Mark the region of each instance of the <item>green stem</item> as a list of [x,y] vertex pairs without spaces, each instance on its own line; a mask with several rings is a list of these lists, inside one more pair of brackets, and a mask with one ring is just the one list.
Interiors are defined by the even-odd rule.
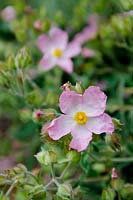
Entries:
[[53,179],[51,179],[50,182],[49,182],[42,188],[45,190],[53,183]]
[[7,191],[5,195],[8,196],[9,196],[9,195],[15,186],[17,182],[17,180],[15,180],[12,184]]
[[112,158],[112,162],[133,162],[133,157],[126,157],[128,158],[124,157],[126,158],[122,157],[124,158]]
[[53,164],[51,164],[50,167],[52,177],[54,180],[55,176],[54,171]]
[[71,163],[70,161],[69,161],[63,171],[59,178],[60,179],[62,179],[64,176],[69,167],[70,167]]

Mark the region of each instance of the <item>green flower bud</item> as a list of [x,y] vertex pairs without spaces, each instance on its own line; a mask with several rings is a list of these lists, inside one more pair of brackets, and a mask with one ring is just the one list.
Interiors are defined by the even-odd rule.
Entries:
[[115,118],[112,118],[113,123],[115,127],[115,130],[119,129],[117,130],[122,130],[123,126],[124,125],[120,122],[121,121]]
[[72,190],[71,185],[64,183],[65,184],[61,184],[58,186],[57,195],[63,198],[71,197]]
[[40,164],[45,165],[49,165],[51,163],[50,156],[48,151],[42,151],[38,153],[37,152],[37,156],[36,154],[35,156]]
[[44,117],[46,120],[51,120],[55,118],[56,116],[56,111],[53,109],[43,109]]
[[17,68],[26,68],[29,63],[30,65],[31,61],[31,57],[26,47],[24,47],[21,49],[20,50],[17,54],[15,58],[15,64]]
[[120,150],[121,146],[120,145],[120,136],[116,134],[111,134],[113,135],[107,134],[106,133],[105,140],[108,145],[110,145],[111,148],[116,151],[119,150]]
[[84,90],[80,82],[77,82],[75,88],[76,92],[80,94],[83,94]]
[[55,152],[51,151],[46,151],[44,150],[40,152],[36,155],[35,156],[40,164],[45,165],[49,165],[51,163],[55,163],[57,160],[57,156]]

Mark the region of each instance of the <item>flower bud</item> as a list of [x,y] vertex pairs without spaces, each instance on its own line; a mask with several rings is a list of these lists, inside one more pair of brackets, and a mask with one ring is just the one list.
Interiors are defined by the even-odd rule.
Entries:
[[31,63],[31,57],[26,47],[24,47],[21,49],[20,50],[17,54],[15,58],[15,64],[17,68],[23,68],[27,67],[27,65]]
[[51,163],[49,153],[48,151],[42,151],[40,152],[35,155],[35,156],[40,164],[45,165],[49,165]]
[[35,156],[40,164],[45,165],[49,165],[51,163],[55,163],[57,160],[57,156],[55,152],[53,151],[48,151],[44,150],[40,152],[36,155]]
[[42,32],[42,22],[40,20],[36,20],[33,25],[36,31],[40,32],[41,30]]
[[121,121],[115,118],[112,118],[113,123],[115,127],[115,130],[118,130],[116,129],[121,130],[123,128],[123,124],[120,122]]
[[121,147],[120,144],[120,136],[115,134],[109,135],[111,134],[107,134],[105,137],[105,140],[108,145],[110,145],[111,148],[116,151],[119,151]]
[[112,172],[111,177],[113,179],[117,179],[118,177],[118,176],[117,172],[115,168],[112,168]]
[[76,92],[80,94],[83,94],[84,90],[81,84],[81,82],[77,82],[75,88]]
[[67,83],[63,84],[60,88],[65,91],[70,90],[72,85],[71,84],[69,81]]
[[55,118],[56,114],[56,111],[53,109],[43,109],[45,119],[47,120],[51,120]]
[[57,195],[63,198],[71,197],[72,190],[71,185],[64,183],[66,184],[60,184],[58,187]]
[[39,110],[35,110],[33,113],[33,118],[35,121],[36,122],[41,122],[43,118],[44,114],[41,110],[37,109]]

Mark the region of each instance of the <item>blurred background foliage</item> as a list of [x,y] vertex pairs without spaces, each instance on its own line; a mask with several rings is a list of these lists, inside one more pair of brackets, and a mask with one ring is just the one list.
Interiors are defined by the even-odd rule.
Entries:
[[[115,139],[104,137],[96,137],[87,151],[83,152],[81,160],[81,171],[79,183],[74,183],[73,187],[78,187],[78,184],[84,190],[82,199],[99,199],[101,192],[107,185],[109,181],[108,177],[112,167],[116,167],[121,178],[128,183],[132,183],[133,171],[132,172],[133,165],[132,160],[127,158],[132,158],[133,146],[133,105],[132,107],[133,99],[133,14],[129,16],[128,11],[133,10],[133,0],[108,0],[110,1],[102,0],[68,0],[30,0],[26,1],[8,0],[4,1],[0,0],[0,11],[11,4],[16,10],[16,18],[9,23],[0,18],[0,108],[0,165],[7,162],[7,166],[11,167],[20,162],[26,165],[28,169],[32,170],[39,165],[33,155],[37,153],[40,148],[40,142],[44,143],[40,138],[41,124],[36,123],[33,119],[32,114],[35,109],[48,108],[58,109],[58,99],[61,92],[60,86],[68,81],[75,85],[75,83],[81,81],[84,88],[90,85],[98,85],[105,91],[108,96],[108,102],[107,111],[114,117],[119,119],[124,126],[122,130],[116,130],[116,135]],[[89,58],[83,58],[81,55],[73,59],[74,65],[74,73],[68,75],[60,69],[56,67],[50,71],[46,72],[39,72],[38,67],[39,60],[42,56],[36,45],[38,36],[42,33],[46,33],[54,22],[61,28],[67,31],[71,39],[86,26],[89,18],[94,13],[99,15],[98,32],[96,38],[85,43],[85,47],[92,48],[95,52],[95,57]],[[27,48],[32,60],[26,68],[16,71],[13,64],[15,56],[24,45]],[[41,20],[42,26],[42,31],[35,30],[34,23],[37,19]],[[21,75],[27,77],[25,83],[21,84]],[[110,189],[103,194],[103,199],[110,199],[106,197],[106,193],[110,195]],[[120,162],[116,158],[119,157],[125,157],[124,161]],[[5,69],[6,75],[1,74],[3,68]],[[97,182],[92,178],[89,183],[90,177],[95,177]],[[127,196],[122,199],[132,199]],[[22,196],[18,193],[18,200]],[[88,181],[84,181],[87,177]]]

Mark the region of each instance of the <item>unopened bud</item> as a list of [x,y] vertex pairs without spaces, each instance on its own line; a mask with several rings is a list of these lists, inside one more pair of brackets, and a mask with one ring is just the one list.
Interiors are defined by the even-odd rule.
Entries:
[[36,122],[41,122],[43,118],[44,114],[41,110],[35,110],[33,113],[33,120]]
[[80,94],[83,94],[84,90],[81,84],[81,82],[77,82],[75,88],[76,92]]
[[118,177],[118,176],[117,172],[115,168],[112,168],[112,172],[111,177],[113,179],[117,179]]
[[42,22],[40,20],[36,20],[33,25],[36,31],[40,31],[38,32],[42,31]]
[[55,163],[57,160],[57,156],[55,152],[53,151],[49,151],[43,150],[40,152],[36,154],[38,155],[35,155],[35,156],[40,164],[47,165],[49,165],[51,163]]
[[58,187],[58,191],[57,192],[58,196],[62,197],[63,198],[71,197],[72,189],[70,184],[65,184],[67,183],[63,184],[60,184]]
[[15,58],[15,64],[17,68],[23,68],[27,67],[27,65],[31,63],[31,57],[26,47],[24,47],[21,49],[20,50],[17,54]]
[[64,84],[60,87],[60,88],[65,91],[70,90],[72,85],[70,84],[72,83],[68,82]]

